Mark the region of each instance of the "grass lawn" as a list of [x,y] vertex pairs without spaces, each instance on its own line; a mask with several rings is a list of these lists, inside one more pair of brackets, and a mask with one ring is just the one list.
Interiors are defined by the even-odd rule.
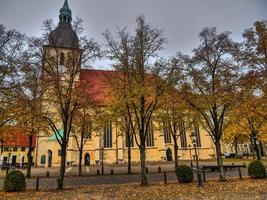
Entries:
[[29,199],[34,200],[51,200],[55,199],[64,200],[80,200],[84,199],[89,200],[110,200],[108,199],[117,200],[123,199],[136,200],[153,200],[151,199],[160,200],[167,200],[171,199],[178,200],[241,200],[267,200],[267,179],[261,180],[254,180],[247,178],[243,180],[230,179],[226,182],[222,182],[212,181],[206,182],[204,188],[197,188],[195,183],[193,184],[183,184],[171,183],[166,185],[162,183],[158,184],[149,185],[145,187],[141,187],[137,184],[111,185],[100,185],[75,188],[67,188],[63,191],[51,190],[44,190],[37,192],[33,190],[27,190],[26,192],[14,193],[6,193],[0,190],[0,199],[11,200]]

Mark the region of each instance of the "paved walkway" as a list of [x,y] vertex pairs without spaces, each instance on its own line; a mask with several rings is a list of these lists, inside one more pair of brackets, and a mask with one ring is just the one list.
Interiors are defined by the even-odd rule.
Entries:
[[[105,175],[97,175],[97,169],[101,174],[101,166],[97,166],[83,167],[82,170],[84,176],[80,177],[77,176],[78,172],[78,167],[71,166],[66,168],[65,180],[64,185],[69,187],[89,185],[115,184],[136,183],[140,183],[140,164],[132,164],[132,175],[127,175],[127,165],[112,165],[104,166]],[[35,188],[36,180],[36,176],[40,176],[40,188],[56,188],[57,184],[57,178],[59,170],[59,167],[53,167],[51,168],[32,168],[32,178],[27,180],[27,188]],[[176,177],[174,171],[174,163],[172,162],[164,163],[147,163],[148,171],[148,183],[164,182],[163,170],[167,172],[167,181],[176,181]],[[210,180],[213,179],[218,180],[219,174],[218,172],[206,172],[206,180]],[[226,177],[239,177],[239,174],[237,170],[233,171],[226,171]],[[5,175],[5,171],[2,171],[0,175],[0,187],[2,188],[3,183]],[[216,164],[214,161],[202,161],[199,165],[207,165]],[[241,168],[242,176],[247,176],[247,168]],[[241,164],[250,161],[244,160],[240,160],[234,163]],[[46,178],[46,172],[49,171],[50,178]],[[181,162],[178,164],[185,164],[190,165],[189,162]],[[223,162],[226,164],[230,164],[234,161],[229,160],[229,162]],[[161,173],[157,172],[159,167],[161,168]],[[115,174],[111,175],[111,169],[112,169]],[[22,170],[25,174],[26,174],[26,170]]]
[[[64,186],[67,187],[73,187],[90,185],[115,184],[139,183],[140,183],[140,174],[136,174],[128,175],[124,174],[104,175],[92,175],[80,177],[76,176],[67,176],[65,177]],[[57,178],[55,177],[45,178],[47,177],[41,177],[40,180],[40,189],[45,189],[56,188],[57,184]],[[153,183],[162,182],[164,181],[164,178],[163,173],[157,173],[153,172],[155,173],[148,173],[147,177],[149,183]],[[217,180],[219,176],[218,172],[209,172],[211,173],[206,173],[206,179],[208,180],[215,179]],[[36,180],[36,178],[30,178],[32,179],[27,179],[27,188],[35,188]],[[176,181],[176,177],[174,172],[168,172],[167,175],[167,180],[168,182],[172,182]],[[237,177],[239,176],[238,171],[227,171],[226,173],[226,177]],[[242,169],[242,174],[243,176],[247,176],[247,169]],[[0,186],[2,189],[4,179],[2,177],[0,180]],[[194,179],[196,180],[196,173]]]
[[[165,171],[169,172],[173,172],[174,170],[174,162],[157,162],[155,163],[148,163],[147,165],[149,173],[153,172],[154,173],[158,172],[158,168],[160,167],[162,172]],[[59,167],[51,167],[49,168],[32,168],[32,176],[34,177],[38,176],[43,177],[45,177],[48,170],[50,177],[58,177]],[[109,174],[111,173],[111,169],[113,170],[114,174],[127,174],[127,166],[128,165],[125,164],[121,165],[106,165],[104,166],[104,170],[105,174]],[[85,175],[96,175],[98,170],[99,170],[101,174],[101,166],[92,166],[88,167],[83,166],[82,169],[82,174]],[[65,175],[68,176],[74,176],[78,174],[78,167],[76,166],[67,166]],[[132,173],[140,173],[140,164],[136,163],[132,164]],[[200,165],[205,165],[216,164],[216,162],[214,161],[202,161],[201,160]],[[237,164],[241,164],[247,162],[247,160],[238,160],[234,162]],[[5,177],[5,172],[4,170],[0,172],[0,177]],[[184,162],[179,162],[179,164],[185,164],[190,165],[190,162],[182,161]],[[224,161],[224,164],[230,164],[234,161],[231,160],[229,161]],[[26,170],[22,170],[25,174],[26,174]],[[192,163],[195,165],[195,162]]]

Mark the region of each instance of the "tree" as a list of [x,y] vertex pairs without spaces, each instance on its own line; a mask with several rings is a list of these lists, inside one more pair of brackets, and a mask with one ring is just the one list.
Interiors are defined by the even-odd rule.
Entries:
[[121,99],[122,105],[126,106],[128,117],[135,139],[140,151],[141,167],[141,185],[147,185],[146,168],[146,140],[149,128],[151,127],[152,116],[159,106],[159,101],[166,89],[170,85],[170,81],[173,76],[173,66],[159,59],[157,61],[157,54],[162,48],[165,40],[162,36],[162,30],[155,28],[148,24],[146,24],[143,16],[137,18],[137,27],[135,31],[135,35],[131,35],[124,29],[120,30],[116,39],[107,31],[104,35],[106,39],[108,56],[115,62],[114,67],[121,75],[120,89],[117,94]]
[[[20,79],[19,77],[18,70],[20,67],[20,58],[24,49],[25,41],[25,36],[17,31],[13,29],[11,30],[7,30],[4,25],[0,24],[0,105],[1,103],[0,110],[0,127],[4,128],[4,126],[11,122],[17,114],[17,108],[14,106],[16,102],[16,98],[17,88]],[[1,147],[5,141],[5,136],[1,134]],[[1,153],[2,155],[2,150]]]
[[187,79],[186,99],[189,105],[202,116],[202,125],[211,137],[215,145],[217,162],[220,170],[220,180],[225,180],[225,176],[223,166],[223,162],[221,154],[221,140],[223,133],[223,131],[227,123],[227,118],[225,117],[233,104],[235,98],[235,94],[238,78],[237,67],[234,61],[233,53],[236,52],[237,46],[229,37],[230,33],[228,32],[217,34],[216,28],[204,28],[199,34],[201,45],[197,48],[193,50],[193,56],[191,57],[179,54],[179,58],[186,71]]
[[239,97],[239,101],[231,112],[230,118],[231,122],[227,129],[227,134],[229,139],[234,136],[236,136],[232,139],[239,140],[250,140],[253,146],[257,156],[257,159],[260,160],[261,159],[259,147],[256,143],[256,139],[263,139],[263,135],[266,134],[266,130],[267,124],[266,120],[261,116],[254,112],[258,110],[261,105],[258,105],[257,99],[262,98],[254,94],[254,90],[253,85],[247,75],[244,77],[240,78],[240,83],[241,87],[238,89],[240,90],[238,94],[240,98]]
[[[32,38],[32,49],[33,55],[39,59],[39,63],[42,67],[43,73],[42,79],[45,90],[45,94],[43,95],[44,117],[48,124],[55,134],[58,142],[61,148],[61,160],[57,189],[63,189],[65,169],[66,159],[66,152],[72,126],[74,116],[78,108],[78,102],[76,86],[79,81],[79,74],[82,68],[88,67],[88,63],[92,62],[96,58],[100,56],[100,50],[97,43],[92,39],[89,40],[86,36],[80,36],[79,41],[78,48],[68,48],[63,60],[62,55],[63,49],[56,46],[51,47],[43,45],[48,41],[47,33],[51,33],[53,28],[52,21],[48,20],[44,24],[43,30],[45,31],[44,38]],[[80,35],[82,34],[81,20],[80,18],[73,23],[74,32]],[[60,134],[60,127],[63,131],[63,135]],[[57,37],[52,39],[57,40]]]
[[73,123],[75,128],[74,127],[73,135],[75,139],[79,152],[79,170],[78,175],[81,176],[82,174],[82,158],[84,146],[88,140],[89,139],[92,137],[93,122],[92,117],[93,117],[89,110],[88,110],[85,108],[80,108],[76,114],[76,116]]
[[[176,83],[176,87],[171,87],[167,89],[163,99],[162,105],[157,113],[157,114],[160,121],[157,123],[162,124],[162,127],[164,134],[170,134],[173,140],[174,144],[174,152],[175,170],[178,182],[178,140],[183,132],[187,129],[187,123],[190,127],[190,110],[185,101],[182,93],[179,87],[182,87],[182,85]],[[178,73],[176,74],[177,80],[182,79],[181,75],[182,74]],[[177,62],[174,58],[172,62]],[[177,70],[177,72],[179,71],[181,70]],[[178,64],[173,64],[176,65]]]
[[83,151],[84,147],[88,140],[89,139],[91,139],[94,128],[94,123],[97,123],[98,109],[98,105],[97,107],[96,102],[93,101],[93,98],[89,92],[90,92],[90,83],[82,82],[81,82],[77,88],[78,92],[77,98],[78,98],[77,112],[75,114],[73,121],[73,135],[75,139],[79,152],[79,170],[78,175],[81,176],[82,174],[82,159]]
[[254,27],[245,30],[243,34],[244,41],[242,44],[240,51],[238,55],[239,60],[243,63],[244,66],[248,67],[247,78],[250,79],[250,85],[253,90],[257,92],[257,97],[252,100],[257,104],[258,104],[257,109],[252,111],[263,117],[267,121],[267,109],[266,111],[267,105],[266,106],[267,98],[267,85],[266,81],[267,73],[267,21],[258,21],[254,23]]
[[[131,148],[133,147],[134,143],[133,131],[129,120],[127,107],[126,106],[125,102],[123,101],[122,100],[120,95],[126,95],[125,93],[121,91],[122,81],[121,76],[117,74],[108,78],[108,82],[110,83],[111,88],[110,95],[111,99],[107,105],[107,111],[112,115],[112,119],[119,120],[119,121],[118,125],[122,135],[124,135],[125,132],[126,138],[126,143],[128,159],[127,165],[128,165],[127,169],[127,173],[130,174],[132,173],[131,166]],[[133,113],[129,113],[130,116]]]
[[236,124],[234,123],[237,121],[232,121],[234,122],[230,123],[225,131],[225,136],[224,134],[223,141],[227,144],[228,144],[233,147],[234,147],[235,153],[237,156],[238,152],[238,144],[243,144],[241,143],[247,142],[249,141],[249,137],[247,133],[243,132],[240,127]]
[[28,159],[27,172],[26,177],[30,178],[31,176],[32,157],[33,147],[33,141],[34,135],[38,135],[40,131],[45,131],[47,127],[45,125],[42,115],[42,100],[43,90],[41,82],[41,78],[42,72],[40,65],[30,58],[32,57],[26,49],[22,56],[20,61],[22,66],[20,72],[21,82],[18,91],[17,103],[20,114],[16,116],[16,122],[19,127],[28,135],[28,140],[29,142],[28,147],[28,151],[27,155]]

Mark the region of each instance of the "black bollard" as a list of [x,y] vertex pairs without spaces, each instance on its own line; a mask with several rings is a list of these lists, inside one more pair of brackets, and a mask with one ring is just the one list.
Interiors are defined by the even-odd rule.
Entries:
[[148,167],[146,167],[146,173],[148,173]]
[[36,179],[36,191],[40,190],[39,189],[39,176],[37,176]]
[[101,170],[97,169],[97,175],[100,175],[100,171]]
[[47,178],[50,177],[50,174],[48,170],[46,173],[46,176]]
[[167,175],[165,170],[163,174],[164,174],[164,183],[167,184]]
[[161,173],[161,167],[158,167],[158,172]]
[[113,175],[114,174],[114,170],[112,169],[111,168],[110,174]]

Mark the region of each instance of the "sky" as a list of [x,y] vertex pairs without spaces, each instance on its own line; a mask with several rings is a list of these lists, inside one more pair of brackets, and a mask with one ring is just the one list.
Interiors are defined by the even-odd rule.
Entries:
[[[135,20],[137,16],[144,15],[147,22],[154,26],[164,30],[164,36],[168,41],[160,55],[168,57],[173,56],[179,51],[186,54],[190,54],[200,43],[198,34],[203,27],[217,26],[218,32],[227,31],[232,32],[231,36],[234,41],[242,41],[242,32],[247,28],[252,27],[255,21],[260,20],[267,20],[267,0],[68,0],[72,12],[73,18],[77,16],[81,17],[84,21],[83,26],[88,37],[92,37],[101,44],[105,43],[102,33],[108,30],[114,34],[118,28],[127,27],[129,32],[133,31],[136,25]],[[42,22],[46,19],[53,19],[54,23],[58,23],[59,10],[62,6],[65,0],[0,0],[0,24],[4,24],[9,29],[14,28],[21,32],[31,36],[37,36],[42,34],[41,28]],[[92,64],[93,68],[107,69],[110,68],[110,61],[104,58]]]

